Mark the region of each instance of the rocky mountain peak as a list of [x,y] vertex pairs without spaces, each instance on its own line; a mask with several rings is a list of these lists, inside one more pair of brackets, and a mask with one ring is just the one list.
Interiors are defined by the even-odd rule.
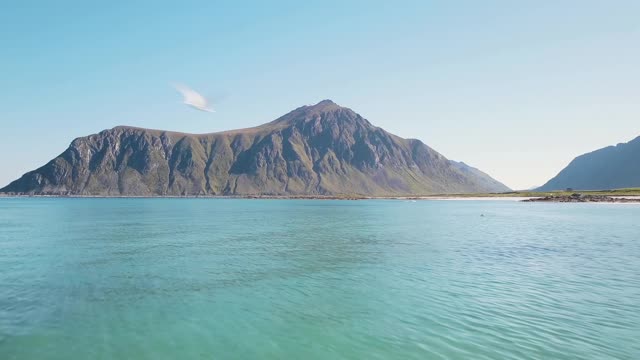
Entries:
[[392,195],[505,191],[509,189],[478,170],[451,161],[419,141],[403,139],[374,126],[357,113],[330,100],[324,100],[314,105],[300,107],[270,123],[253,128],[198,135],[121,126],[74,140],[68,149],[45,165],[26,174],[0,191],[17,194],[135,196],[194,195],[328,195],[333,194]]
[[320,123],[325,123],[334,122],[337,126],[341,126],[347,123],[358,122],[365,126],[372,126],[369,122],[363,118],[358,114],[349,108],[340,106],[331,100],[324,100],[314,105],[308,105],[300,107],[288,113],[271,123],[281,125],[293,125],[311,122]]
[[311,105],[305,106],[306,108],[314,111],[321,112],[330,111],[340,109],[344,109],[346,108],[342,107],[331,100],[327,99],[321,101],[314,105]]

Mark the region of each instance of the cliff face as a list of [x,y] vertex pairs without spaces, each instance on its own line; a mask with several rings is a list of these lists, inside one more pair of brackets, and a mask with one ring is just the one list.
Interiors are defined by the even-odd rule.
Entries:
[[569,188],[580,190],[601,190],[625,188],[640,187],[640,136],[630,142],[604,148],[577,157],[555,177],[550,180],[544,185],[536,190],[540,191],[563,190]]
[[66,151],[39,169],[29,172],[0,191],[7,193],[63,195],[146,196],[179,195],[323,195],[356,194],[376,196],[445,193],[491,192],[509,191],[507,187],[476,169],[449,160],[418,140],[400,138],[374,126],[353,111],[326,100],[313,106],[301,107],[270,123],[254,128],[199,135],[126,127],[118,127],[74,140]]

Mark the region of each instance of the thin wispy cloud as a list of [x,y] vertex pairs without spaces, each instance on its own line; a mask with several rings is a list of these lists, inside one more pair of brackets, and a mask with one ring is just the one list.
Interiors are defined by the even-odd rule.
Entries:
[[183,84],[173,84],[173,86],[183,97],[183,103],[197,110],[207,112],[216,112],[213,108],[211,103],[202,95],[196,91],[187,86]]

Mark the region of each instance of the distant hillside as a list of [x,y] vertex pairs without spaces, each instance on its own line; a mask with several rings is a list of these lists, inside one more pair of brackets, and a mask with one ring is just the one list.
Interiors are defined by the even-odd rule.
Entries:
[[199,135],[126,127],[118,127],[74,140],[66,151],[39,169],[29,172],[0,191],[17,194],[88,195],[118,196],[209,195],[329,195],[353,194],[377,196],[446,193],[497,192],[508,191],[507,187],[478,170],[461,163],[452,162],[417,139],[403,139],[374,126],[352,110],[326,100],[312,106],[303,106],[272,122],[254,128]]
[[450,160],[453,166],[463,173],[476,178],[476,182],[483,187],[489,189],[496,189],[489,192],[501,192],[512,191],[510,189],[500,182],[492,178],[491,176],[476,168],[468,165],[463,162],[458,162]]
[[580,190],[590,190],[613,189],[636,187],[640,187],[640,136],[630,142],[597,150],[577,157],[555,177],[536,190],[542,191],[561,190],[569,188]]

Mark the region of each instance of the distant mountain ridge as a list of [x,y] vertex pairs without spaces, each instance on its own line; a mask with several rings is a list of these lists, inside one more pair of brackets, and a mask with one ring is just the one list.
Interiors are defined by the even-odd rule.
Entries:
[[463,163],[451,161],[418,140],[400,138],[377,127],[350,109],[341,107],[328,99],[312,106],[303,106],[269,123],[253,128],[198,135],[121,126],[92,135],[75,139],[68,149],[45,165],[24,175],[4,188],[0,192],[21,194],[123,196],[272,195],[333,195],[350,194],[381,196],[510,191],[507,187],[484,173]]
[[536,190],[541,191],[564,190],[568,188],[579,190],[601,190],[640,187],[640,136],[629,142],[603,148],[577,157],[555,177]]

